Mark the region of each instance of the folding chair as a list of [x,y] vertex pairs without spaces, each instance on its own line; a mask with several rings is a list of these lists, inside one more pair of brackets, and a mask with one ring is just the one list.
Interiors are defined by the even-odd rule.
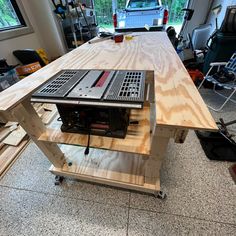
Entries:
[[[210,68],[203,80],[200,84],[198,88],[198,90],[200,89],[206,80],[209,82],[211,82],[213,85],[213,91],[217,94],[226,99],[222,105],[218,108],[214,108],[208,105],[208,107],[217,112],[221,110],[227,103],[229,101],[236,103],[236,100],[233,100],[232,97],[235,94],[236,90],[236,51],[232,56],[228,62],[229,63],[223,62],[214,62],[209,65],[211,66]],[[233,74],[233,78],[228,80],[227,82],[219,82],[216,77],[216,74],[210,75],[210,73],[214,67],[217,67],[217,71],[218,73],[223,65],[224,67],[225,68],[223,70],[227,73],[231,73]],[[231,90],[232,92],[227,96],[224,95],[216,90],[216,87],[224,89]]]

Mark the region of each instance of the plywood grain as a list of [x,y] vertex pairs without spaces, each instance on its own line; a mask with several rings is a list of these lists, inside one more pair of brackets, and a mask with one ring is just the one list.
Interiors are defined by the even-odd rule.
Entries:
[[5,90],[1,94],[0,111],[5,111],[10,109],[35,90],[44,82],[62,69],[119,69],[142,70],[150,70],[154,71],[155,79],[155,88],[156,110],[157,111],[156,120],[157,125],[162,126],[174,126],[178,128],[217,130],[217,127],[212,117],[182,63],[171,44],[165,32],[150,32],[146,33],[142,32],[132,40],[117,44],[110,40],[93,44],[87,43],[58,59],[16,84]]
[[[98,136],[91,135],[90,140],[90,147],[106,149],[133,153],[137,153],[145,155],[150,155],[150,144],[151,140],[150,127],[150,107],[145,107],[141,110],[132,110],[130,118],[132,120],[139,121],[138,125],[131,125],[128,127],[128,131],[125,139],[112,138],[108,137]],[[60,127],[62,123],[57,121],[57,119],[55,119],[50,126],[52,128],[47,128],[45,132],[39,137],[39,140],[65,144],[71,144],[83,146],[87,146],[88,136],[89,135],[85,135],[73,133],[66,133],[60,131]]]
[[95,182],[103,184],[108,184],[114,186],[143,191],[154,193],[156,191],[160,190],[159,179],[156,179],[155,184],[146,184],[144,174],[145,176],[145,164],[146,160],[140,155],[136,155],[125,153],[107,151],[95,149],[91,149],[89,155],[85,156],[83,148],[67,145],[62,145],[62,150],[65,154],[67,162],[64,166],[60,169],[53,167],[52,166],[50,170],[55,174],[57,174],[72,177],[83,180]]

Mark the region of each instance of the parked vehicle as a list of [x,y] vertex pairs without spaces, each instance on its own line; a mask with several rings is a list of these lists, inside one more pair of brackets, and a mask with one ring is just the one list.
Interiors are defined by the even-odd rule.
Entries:
[[146,28],[150,28],[150,30],[165,30],[165,27],[168,21],[168,11],[162,4],[161,0],[128,0],[125,9],[118,9],[113,16],[113,20],[114,26],[116,31],[120,31],[141,30]]

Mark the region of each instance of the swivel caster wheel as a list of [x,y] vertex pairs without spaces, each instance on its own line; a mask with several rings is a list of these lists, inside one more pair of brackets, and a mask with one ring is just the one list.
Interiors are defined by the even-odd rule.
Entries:
[[55,176],[55,185],[60,185],[64,179],[64,177],[62,176]]
[[158,191],[154,193],[155,198],[162,199],[163,199],[163,200],[167,198],[167,194],[161,191]]

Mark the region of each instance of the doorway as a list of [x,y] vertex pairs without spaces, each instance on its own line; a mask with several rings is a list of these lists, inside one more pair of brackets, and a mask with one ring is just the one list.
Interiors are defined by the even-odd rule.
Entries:
[[168,7],[169,15],[168,26],[173,26],[178,34],[179,34],[180,30],[181,30],[184,18],[184,11],[182,11],[183,8],[187,8],[189,0],[166,0],[164,4]]
[[[169,21],[168,26],[174,26],[177,32],[178,33],[179,33],[183,23],[183,20],[184,12],[181,10],[186,7],[189,1],[190,0],[163,0],[162,3],[169,11]],[[113,25],[112,14],[113,16],[112,7],[112,0],[94,0],[94,3],[97,20],[99,27],[102,28],[110,30],[114,30]],[[126,0],[117,0],[117,9],[124,9],[126,4]]]

